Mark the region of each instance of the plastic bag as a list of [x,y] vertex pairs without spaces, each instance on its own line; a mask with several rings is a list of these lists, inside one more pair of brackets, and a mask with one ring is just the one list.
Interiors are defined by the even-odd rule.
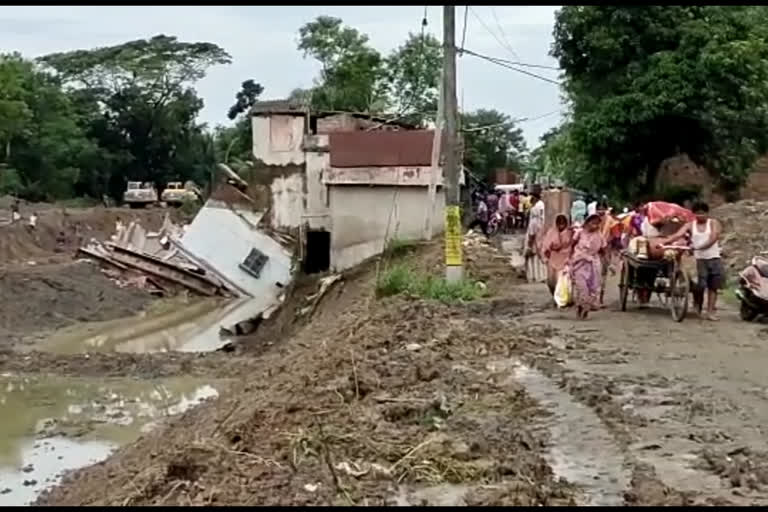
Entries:
[[571,303],[572,291],[572,285],[570,275],[567,269],[561,272],[558,278],[554,292],[554,299],[556,304],[559,308],[563,308],[567,306]]

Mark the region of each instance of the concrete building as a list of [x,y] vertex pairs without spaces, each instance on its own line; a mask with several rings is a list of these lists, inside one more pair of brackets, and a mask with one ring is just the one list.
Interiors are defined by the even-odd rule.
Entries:
[[[390,239],[419,239],[423,236],[431,171],[430,162],[434,132],[361,114],[331,112],[311,113],[304,105],[283,101],[259,102],[252,111],[253,156],[256,163],[255,179],[265,186],[264,220],[270,229],[296,238],[299,258],[307,272],[347,269],[374,255],[381,253]],[[444,197],[442,186],[442,170],[438,169],[433,234],[442,232]]]

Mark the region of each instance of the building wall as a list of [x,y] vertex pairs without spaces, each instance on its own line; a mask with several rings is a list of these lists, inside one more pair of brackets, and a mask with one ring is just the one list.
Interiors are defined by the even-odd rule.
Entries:
[[330,225],[328,187],[323,181],[330,171],[330,162],[329,143],[327,135],[306,136],[305,143],[306,151],[306,187],[305,218],[306,225],[311,229],[325,229],[330,231]]
[[303,141],[305,130],[305,123],[306,119],[304,115],[274,115],[265,116],[252,116],[253,157],[267,165],[281,166],[290,165],[299,165],[304,163]]
[[[181,240],[182,247],[209,265],[251,296],[260,298],[269,297],[277,300],[281,289],[276,284],[286,285],[291,278],[291,254],[276,241],[256,228],[263,214],[245,209],[238,209],[224,202],[213,199],[209,199],[187,228]],[[238,267],[254,247],[269,257],[258,279]]]
[[[331,222],[331,266],[340,272],[384,251],[386,239],[397,238],[411,240],[422,239],[425,219],[428,188],[420,186],[399,187],[391,186],[367,186],[346,185],[329,187],[330,218]],[[436,198],[433,225],[433,233],[440,234],[444,227],[443,213],[445,202],[443,190],[439,189]]]

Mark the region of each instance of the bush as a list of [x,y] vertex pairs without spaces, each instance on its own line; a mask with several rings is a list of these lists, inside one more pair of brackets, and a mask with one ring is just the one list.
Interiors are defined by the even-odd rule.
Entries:
[[405,293],[424,298],[447,303],[465,302],[475,300],[483,296],[486,292],[469,279],[464,279],[455,283],[446,281],[444,278],[417,272],[402,264],[393,266],[378,277],[376,284],[376,292],[379,297],[385,297]]

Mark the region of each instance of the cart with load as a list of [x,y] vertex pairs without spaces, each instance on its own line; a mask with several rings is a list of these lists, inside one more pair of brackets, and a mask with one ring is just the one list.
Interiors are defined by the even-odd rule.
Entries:
[[691,248],[684,246],[677,246],[663,245],[664,257],[660,259],[651,259],[641,257],[628,251],[623,251],[621,255],[621,267],[619,287],[619,300],[621,311],[626,311],[628,298],[631,291],[643,291],[650,297],[654,293],[662,296],[671,313],[673,319],[678,322],[682,322],[687,312],[690,290],[690,277],[681,264],[683,253]]

